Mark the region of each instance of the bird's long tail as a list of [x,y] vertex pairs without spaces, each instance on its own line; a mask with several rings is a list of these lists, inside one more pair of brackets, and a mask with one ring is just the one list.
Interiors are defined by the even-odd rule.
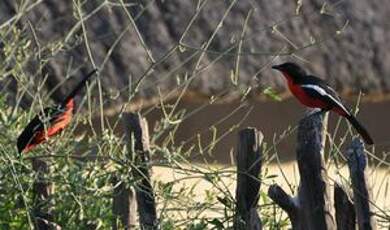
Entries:
[[374,143],[372,138],[371,137],[368,132],[361,124],[353,115],[349,114],[350,115],[345,116],[348,120],[350,123],[356,130],[361,136],[364,140],[366,144],[371,145]]
[[74,98],[74,97],[80,90],[85,84],[87,80],[97,72],[97,69],[94,69],[79,82],[76,86],[68,95],[63,102],[64,105],[68,103],[70,100]]

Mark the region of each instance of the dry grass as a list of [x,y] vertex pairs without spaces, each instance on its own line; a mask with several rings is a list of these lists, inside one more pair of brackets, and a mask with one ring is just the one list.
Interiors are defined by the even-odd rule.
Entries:
[[[152,180],[161,181],[165,183],[174,182],[176,183],[174,190],[179,190],[183,187],[194,187],[194,200],[199,202],[203,201],[207,198],[207,194],[211,191],[216,194],[219,194],[214,185],[204,178],[200,177],[194,178],[193,175],[187,175],[175,170],[175,169],[163,167],[154,167],[153,169]],[[383,210],[390,210],[390,198],[388,190],[390,183],[390,169],[386,167],[378,168],[369,167],[367,170],[368,180],[372,190],[372,202],[379,208]],[[299,176],[297,164],[293,162],[289,163],[271,164],[262,169],[263,174],[266,169],[269,175],[275,175],[276,177],[267,180],[262,184],[261,191],[268,191],[268,185],[276,183],[282,187],[286,191],[290,191],[290,195],[297,190],[291,191],[292,188],[296,188],[299,183]],[[337,169],[333,164],[327,170],[330,183],[337,182],[345,183],[349,177],[349,172],[347,166]],[[235,188],[236,174],[232,173],[227,176],[221,178],[231,194],[235,194]],[[227,172],[234,172],[235,168],[218,165],[199,165],[202,167],[212,168],[217,171],[222,169]],[[218,212],[211,212],[205,212],[204,215],[214,215],[218,218]]]

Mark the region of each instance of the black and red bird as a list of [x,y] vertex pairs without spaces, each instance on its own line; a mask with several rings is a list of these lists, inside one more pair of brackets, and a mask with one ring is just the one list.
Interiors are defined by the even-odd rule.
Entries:
[[32,119],[19,136],[17,140],[17,146],[19,153],[25,153],[29,151],[39,144],[45,141],[50,137],[59,133],[69,124],[73,116],[75,104],[74,99],[75,95],[80,91],[90,77],[94,75],[98,71],[95,69],[82,79],[63,101],[58,105],[54,107],[45,108],[39,115],[37,115]]
[[367,144],[371,145],[374,143],[371,137],[367,131],[358,121],[350,111],[342,103],[337,93],[324,81],[312,75],[308,75],[304,69],[294,63],[287,62],[283,64],[272,66],[272,68],[280,71],[287,80],[288,86],[293,95],[303,104],[309,107],[322,109],[324,111],[332,111],[346,118],[362,137]]

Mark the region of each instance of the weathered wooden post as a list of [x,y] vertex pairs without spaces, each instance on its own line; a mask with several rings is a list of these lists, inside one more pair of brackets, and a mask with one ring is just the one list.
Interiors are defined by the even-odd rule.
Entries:
[[292,223],[294,229],[317,230],[324,230],[335,229],[335,224],[331,212],[331,204],[329,188],[327,185],[327,180],[323,157],[323,145],[324,131],[322,113],[314,113],[311,109],[299,123],[298,134],[297,158],[300,177],[300,183],[297,198],[290,197],[279,187],[275,185],[270,187],[268,192],[269,196],[287,212],[291,219]]
[[33,185],[34,202],[34,206],[33,211],[35,228],[40,230],[49,229],[61,229],[61,227],[52,221],[54,218],[52,212],[52,207],[50,203],[50,197],[54,191],[54,184],[48,181],[45,175],[49,175],[50,171],[49,165],[44,160],[33,158],[32,163],[33,170],[37,173],[37,178]]
[[258,230],[263,228],[256,208],[258,202],[259,196],[260,183],[259,174],[261,170],[261,156],[262,158],[261,146],[263,138],[263,134],[254,128],[247,128],[239,132],[239,139],[237,159],[237,177],[236,200],[236,212],[234,224],[234,229],[239,229]]
[[331,212],[331,200],[327,177],[325,169],[325,165],[323,157],[324,148],[323,143],[323,138],[324,138],[322,113],[315,113],[311,115],[307,115],[299,122],[298,133],[297,159],[300,176],[300,182],[298,194],[299,206],[300,204],[299,218],[304,220],[303,225],[307,229],[319,230],[322,229],[335,229],[334,222]]
[[[136,205],[135,192],[133,187],[128,188],[127,189],[125,183],[118,181],[116,177],[113,184],[120,183],[114,190],[113,207],[112,211],[113,211],[114,216],[118,216],[120,221],[123,226],[129,229],[136,227]],[[116,221],[113,224],[113,230],[121,229]]]
[[353,192],[354,196],[354,203],[357,219],[358,226],[360,230],[367,230],[376,229],[376,222],[372,212],[373,208],[370,201],[370,195],[371,191],[368,187],[367,178],[366,174],[365,169],[367,165],[367,160],[366,156],[364,152],[364,147],[363,143],[359,138],[355,138],[352,142],[347,152],[348,163],[352,185]]
[[[137,182],[134,188],[141,229],[158,229],[158,224],[155,200],[153,190],[150,182],[149,151],[149,137],[147,121],[138,114],[130,113],[125,113],[123,116],[123,121],[128,139],[129,141],[128,148],[130,155],[130,159],[133,159],[134,165],[129,176],[135,179]],[[118,193],[114,198],[114,205],[113,209],[118,211],[120,213],[122,224],[129,229],[134,223],[134,219],[135,205],[133,201],[133,190],[130,188],[121,188],[122,192]],[[123,205],[123,197],[126,197],[126,208],[119,208],[118,206]]]
[[335,183],[334,188],[334,198],[335,216],[337,228],[337,230],[355,230],[356,223],[355,219],[356,217],[353,203],[352,202],[349,198],[347,194],[344,190],[339,184]]

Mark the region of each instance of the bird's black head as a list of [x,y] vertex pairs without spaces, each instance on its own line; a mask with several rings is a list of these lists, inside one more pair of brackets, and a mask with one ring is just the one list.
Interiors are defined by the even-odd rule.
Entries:
[[280,65],[278,65],[272,66],[272,68],[280,71],[283,73],[287,74],[289,76],[294,79],[298,79],[306,75],[306,74],[305,70],[295,63],[289,62],[287,62]]

